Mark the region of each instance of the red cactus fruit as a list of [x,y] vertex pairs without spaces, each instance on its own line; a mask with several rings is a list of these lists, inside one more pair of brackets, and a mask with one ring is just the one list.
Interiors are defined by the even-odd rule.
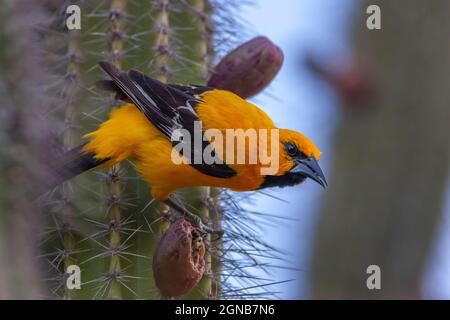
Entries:
[[308,57],[306,63],[310,70],[311,70],[327,82],[335,91],[339,96],[344,104],[349,106],[356,105],[366,104],[370,99],[374,98],[374,81],[373,76],[369,67],[368,63],[359,59],[351,60],[345,63],[340,64],[334,68],[327,66],[315,59]]
[[220,89],[228,90],[233,92],[245,99],[255,95],[262,91],[272,80],[281,68],[284,56],[280,48],[270,41],[267,37],[259,36],[241,45],[226,55],[214,69],[207,85]]
[[188,221],[181,219],[174,222],[163,235],[158,244],[153,259],[153,272],[156,285],[162,294],[169,297],[177,297],[187,293],[195,287],[202,277],[205,271],[205,262],[204,258],[205,252],[205,246],[202,238],[198,230],[191,225]]

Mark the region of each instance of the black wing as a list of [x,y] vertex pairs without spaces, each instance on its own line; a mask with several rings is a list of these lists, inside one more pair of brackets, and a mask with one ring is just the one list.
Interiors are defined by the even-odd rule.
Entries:
[[167,84],[172,88],[177,89],[181,91],[186,94],[193,96],[197,96],[207,91],[209,91],[214,89],[213,87],[196,85],[185,85],[171,84]]
[[[191,136],[191,160],[195,158],[195,154],[199,153],[203,154],[203,150],[209,145],[209,141],[203,141],[201,149],[194,145],[194,125],[195,121],[200,121],[194,107],[199,101],[198,94],[208,90],[207,87],[182,86],[174,85],[167,85],[159,81],[146,76],[138,71],[132,70],[124,73],[111,64],[106,62],[99,62],[100,67],[110,76],[114,84],[103,82],[103,87],[120,94],[118,96],[125,96],[135,104],[138,109],[146,116],[148,120],[166,136],[170,140],[175,129],[184,129],[188,130]],[[198,164],[191,162],[191,164],[194,168],[207,175],[220,178],[228,178],[236,175],[236,171],[225,164],[207,164],[203,162]]]
[[[111,92],[116,94],[115,97],[116,99],[131,102],[131,101],[122,91],[116,84],[113,80],[100,80],[95,82],[95,86],[99,89]],[[196,85],[187,85],[171,84],[167,84],[167,86],[171,87],[191,96],[195,97],[207,91],[213,90],[213,87]]]

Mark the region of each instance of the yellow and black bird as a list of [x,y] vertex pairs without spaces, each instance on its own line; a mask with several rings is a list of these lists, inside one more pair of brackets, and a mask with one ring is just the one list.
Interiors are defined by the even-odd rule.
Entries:
[[[100,67],[108,74],[111,79],[97,82],[99,87],[116,93],[116,98],[125,101],[124,105],[112,111],[108,119],[100,125],[98,129],[85,135],[89,142],[67,152],[58,162],[56,169],[60,181],[68,179],[97,166],[107,167],[127,159],[132,160],[143,178],[150,183],[154,198],[187,215],[192,219],[192,214],[186,212],[169,198],[170,194],[178,189],[189,187],[204,186],[227,188],[237,191],[248,191],[277,186],[281,187],[297,185],[309,177],[324,187],[328,184],[318,164],[320,153],[316,145],[303,135],[295,131],[277,128],[268,115],[259,108],[231,92],[203,86],[185,86],[162,83],[134,70],[120,71],[108,62],[99,62]],[[263,174],[261,161],[240,163],[223,161],[215,163],[195,162],[176,164],[172,158],[174,143],[172,137],[174,129],[185,129],[194,136],[194,121],[201,121],[202,130],[216,129],[226,137],[225,130],[230,129],[263,129],[270,130],[277,129],[279,133],[277,141],[268,140],[267,149],[273,143],[278,143],[278,168],[270,175]],[[205,139],[201,144],[201,151],[210,145],[218,149],[227,143]],[[204,230],[211,231],[195,216],[196,223]],[[258,152],[259,143],[255,150],[246,145],[245,153]],[[199,151],[194,146],[190,155],[183,155],[188,157]]]

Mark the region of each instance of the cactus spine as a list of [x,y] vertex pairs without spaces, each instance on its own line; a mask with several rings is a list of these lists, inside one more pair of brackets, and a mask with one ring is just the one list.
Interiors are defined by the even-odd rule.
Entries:
[[[109,250],[111,250],[109,265],[108,277],[110,282],[110,288],[107,297],[109,298],[118,299],[122,298],[122,283],[118,280],[123,276],[123,272],[121,264],[120,253],[123,245],[120,232],[122,222],[121,205],[123,196],[124,182],[122,178],[122,170],[119,163],[110,168],[107,175],[108,193],[109,238]],[[110,13],[109,18],[111,22],[109,35],[111,44],[111,57],[112,63],[120,69],[123,58],[124,42],[123,40],[124,34],[123,26],[124,22],[124,16],[127,0],[112,0],[110,8]]]
[[[75,134],[76,126],[75,125],[78,111],[77,96],[79,92],[79,61],[80,57],[79,34],[77,31],[70,31],[67,49],[67,72],[65,78],[65,85],[64,96],[69,102],[65,110],[65,117],[64,122],[65,128],[63,140],[64,147],[67,151],[76,146],[77,142],[76,132]],[[63,217],[62,227],[63,245],[64,273],[63,281],[68,275],[67,270],[70,265],[76,264],[75,253],[75,245],[76,241],[74,231],[74,222],[76,214],[76,210],[73,206],[73,195],[72,182],[69,181],[64,183],[61,190],[63,199],[62,198],[63,207],[62,211]],[[74,291],[67,288],[64,284],[64,299],[70,299],[74,298]]]

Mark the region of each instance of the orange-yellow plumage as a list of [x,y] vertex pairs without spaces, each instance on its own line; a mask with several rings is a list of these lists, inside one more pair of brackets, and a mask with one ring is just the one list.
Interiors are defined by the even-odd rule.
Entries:
[[[97,130],[86,135],[90,140],[83,150],[92,153],[99,159],[111,159],[104,165],[111,165],[126,159],[133,160],[143,177],[151,184],[154,197],[159,200],[164,200],[174,191],[181,188],[197,186],[204,186],[223,187],[238,191],[248,191],[257,189],[262,185],[264,178],[261,174],[261,163],[251,164],[228,164],[238,173],[234,176],[227,178],[218,178],[207,175],[197,170],[189,164],[176,164],[171,160],[172,148],[172,143],[159,129],[155,127],[135,105],[129,103],[111,112],[109,119],[101,125]],[[244,100],[231,92],[219,90],[211,90],[202,94],[200,103],[196,105],[196,111],[204,129],[217,129],[223,132],[227,129],[277,129],[267,114],[256,106]],[[282,175],[292,168],[295,164],[292,159],[286,155],[285,149],[281,143],[285,141],[293,141],[299,149],[307,156],[319,159],[320,153],[316,146],[306,137],[295,131],[279,129],[279,168],[275,175]],[[251,152],[247,147],[245,153]],[[272,142],[269,138],[268,145]]]

